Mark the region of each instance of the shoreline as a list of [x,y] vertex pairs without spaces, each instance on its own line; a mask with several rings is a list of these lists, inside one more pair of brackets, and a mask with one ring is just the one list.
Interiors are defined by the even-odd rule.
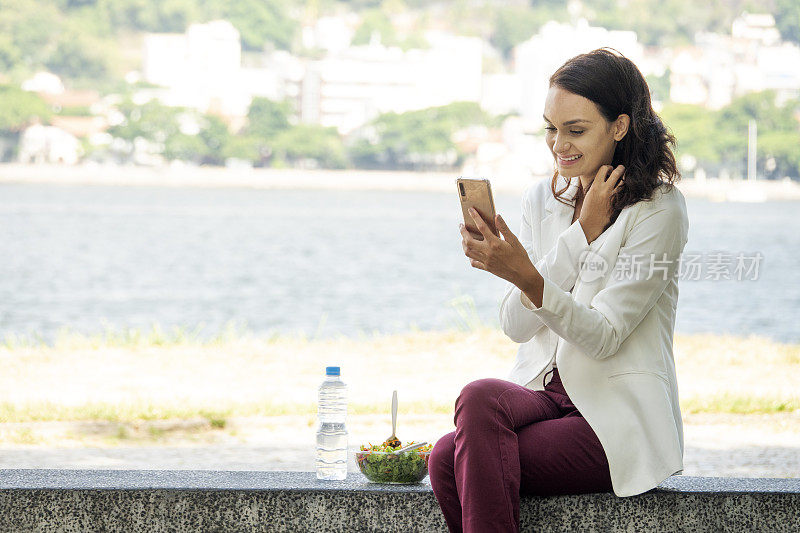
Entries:
[[[248,188],[272,190],[342,190],[428,192],[452,192],[459,172],[434,172],[347,170],[309,170],[258,168],[248,169],[230,169],[219,167],[149,167],[86,165],[69,166],[44,164],[28,165],[6,163],[0,165],[0,184],[37,184],[159,187],[181,188],[185,187],[208,188]],[[703,198],[713,201],[753,202],[774,201],[800,201],[800,183],[789,180],[779,181],[761,180],[754,182],[713,178],[702,179],[683,178],[676,184],[686,198]],[[493,191],[520,194],[530,185],[549,176],[518,176],[491,177]]]

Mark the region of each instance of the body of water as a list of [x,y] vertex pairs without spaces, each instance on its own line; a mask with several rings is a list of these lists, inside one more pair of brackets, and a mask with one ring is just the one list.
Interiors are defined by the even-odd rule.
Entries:
[[[89,334],[112,329],[180,326],[213,334],[232,321],[258,334],[299,332],[320,337],[449,328],[462,325],[473,301],[477,319],[495,325],[505,281],[471,267],[461,248],[460,207],[455,193],[420,192],[158,188],[0,184],[0,244],[4,253],[0,266],[0,336],[11,334],[51,339],[61,327]],[[702,255],[702,278],[707,276],[713,253],[761,255],[757,279],[690,279],[682,278],[676,331],[764,335],[780,341],[799,342],[800,284],[795,280],[800,239],[797,202],[719,203],[689,198],[690,237],[684,254]],[[498,210],[516,231],[520,218],[520,197],[501,193],[495,197]]]

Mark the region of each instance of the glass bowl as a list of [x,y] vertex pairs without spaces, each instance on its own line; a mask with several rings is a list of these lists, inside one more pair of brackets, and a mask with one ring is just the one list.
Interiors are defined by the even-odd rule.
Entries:
[[398,454],[390,452],[364,450],[356,451],[355,460],[360,470],[369,481],[377,483],[402,484],[419,483],[427,476],[430,451],[422,451],[418,449]]

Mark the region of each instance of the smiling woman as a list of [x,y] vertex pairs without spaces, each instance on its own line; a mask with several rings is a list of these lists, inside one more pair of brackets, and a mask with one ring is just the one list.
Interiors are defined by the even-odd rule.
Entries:
[[573,59],[557,70],[550,78],[550,89],[545,103],[546,141],[556,160],[556,168],[551,184],[553,195],[560,201],[566,203],[562,196],[566,189],[556,190],[558,176],[568,177],[581,176],[581,188],[579,195],[590,187],[593,179],[604,164],[616,169],[621,165],[632,179],[623,179],[624,183],[611,199],[611,224],[622,209],[639,201],[650,199],[658,186],[663,183],[673,184],[680,177],[672,150],[677,142],[652,107],[649,88],[636,66],[630,61],[621,61],[612,50],[601,49]]
[[613,491],[619,497],[641,494],[683,468],[683,433],[672,344],[678,296],[678,262],[688,238],[688,219],[684,197],[673,184],[679,178],[671,148],[675,142],[651,107],[648,85],[632,61],[610,50],[601,49],[572,58],[553,74],[544,107],[548,144],[557,167],[555,176],[530,186],[523,195],[521,229],[517,238],[499,214],[494,221],[501,235],[494,234],[478,213],[471,213],[484,238],[478,241],[461,225],[462,247],[471,264],[509,282],[499,310],[503,332],[520,346],[508,379],[480,379],[465,386],[455,403],[455,431],[440,438],[432,451],[429,468],[432,487],[451,531],[518,531],[520,493],[547,495]]

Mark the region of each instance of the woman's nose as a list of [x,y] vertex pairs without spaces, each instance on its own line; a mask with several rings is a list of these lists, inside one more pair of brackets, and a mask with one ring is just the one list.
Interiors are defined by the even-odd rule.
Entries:
[[567,151],[570,147],[570,143],[559,136],[557,136],[553,147],[554,152],[559,153],[563,153]]

